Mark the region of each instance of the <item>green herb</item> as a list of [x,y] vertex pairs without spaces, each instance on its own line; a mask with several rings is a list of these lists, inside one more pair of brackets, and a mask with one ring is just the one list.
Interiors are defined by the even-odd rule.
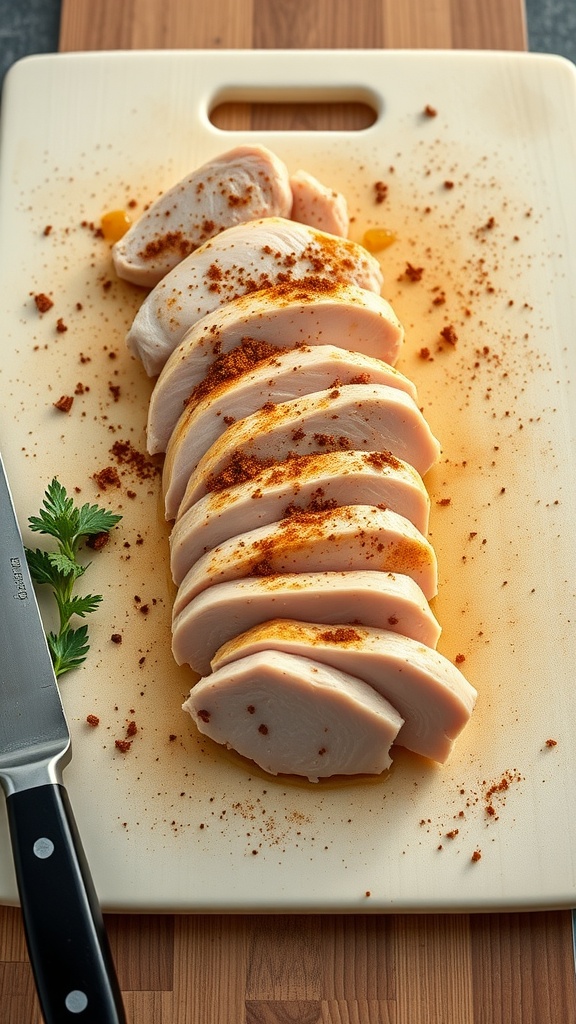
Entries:
[[82,564],[78,561],[78,552],[88,537],[108,533],[122,517],[95,505],[76,507],[63,486],[54,478],[46,490],[43,505],[38,516],[29,517],[29,525],[32,531],[52,536],[59,542],[55,552],[25,549],[32,579],[35,583],[52,587],[59,614],[59,631],[47,633],[48,644],[57,677],[83,664],[89,649],[87,625],[83,625],[75,629],[69,625],[74,614],[83,618],[98,607],[102,599],[101,595],[78,596],[73,593],[76,582],[86,571],[90,563]]

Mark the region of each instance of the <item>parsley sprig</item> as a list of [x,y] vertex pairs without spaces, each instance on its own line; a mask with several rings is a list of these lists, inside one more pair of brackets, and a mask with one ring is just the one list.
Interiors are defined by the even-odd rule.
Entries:
[[28,518],[31,531],[53,536],[58,542],[56,551],[25,549],[32,579],[37,584],[51,586],[58,609],[59,631],[46,633],[56,677],[83,664],[89,649],[87,624],[73,629],[69,622],[74,615],[83,618],[96,609],[102,600],[102,595],[81,596],[74,593],[75,583],[83,576],[90,564],[83,564],[78,561],[78,552],[87,538],[109,532],[122,517],[95,505],[75,506],[73,498],[69,497],[64,487],[54,478],[47,488],[39,515]]

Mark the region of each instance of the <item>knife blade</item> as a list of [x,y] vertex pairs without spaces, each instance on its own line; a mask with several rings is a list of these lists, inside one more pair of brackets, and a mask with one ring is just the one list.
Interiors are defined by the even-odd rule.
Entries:
[[85,1024],[125,1024],[125,1014],[102,915],[61,772],[71,758],[70,736],[30,574],[5,468],[0,453],[0,783],[5,793],[11,842],[27,945],[41,1008],[47,1024],[81,1020]]

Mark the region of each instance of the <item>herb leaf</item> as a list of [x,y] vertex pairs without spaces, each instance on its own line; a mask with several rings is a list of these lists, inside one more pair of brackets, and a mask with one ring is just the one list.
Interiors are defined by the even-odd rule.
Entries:
[[83,618],[88,614],[94,611],[102,601],[102,595],[92,595],[82,596],[76,595],[66,602],[64,609],[66,618],[69,619],[75,614]]
[[87,625],[83,625],[75,630],[69,627],[57,634],[50,632],[47,636],[48,644],[52,658],[55,673],[57,677],[81,665],[86,658],[89,649]]
[[47,633],[47,637],[56,676],[61,675],[83,663],[89,650],[87,625],[74,629],[69,624],[73,615],[84,617],[95,610],[103,599],[101,595],[73,595],[74,584],[89,568],[90,563],[84,564],[78,561],[77,554],[86,537],[109,532],[123,517],[97,506],[86,504],[78,508],[55,477],[47,487],[39,515],[29,517],[30,530],[54,537],[58,542],[56,551],[49,551],[25,549],[32,579],[37,584],[51,586],[59,614],[59,631]]

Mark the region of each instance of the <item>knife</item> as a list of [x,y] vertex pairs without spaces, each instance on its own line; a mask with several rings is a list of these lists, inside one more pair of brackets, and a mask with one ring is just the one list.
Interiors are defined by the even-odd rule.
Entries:
[[46,1024],[61,1024],[68,1021],[83,1024],[126,1024],[121,996],[99,904],[61,773],[71,757],[70,736],[33,587],[3,461],[0,454],[0,783],[5,793],[10,834],[27,945],[39,999]]

